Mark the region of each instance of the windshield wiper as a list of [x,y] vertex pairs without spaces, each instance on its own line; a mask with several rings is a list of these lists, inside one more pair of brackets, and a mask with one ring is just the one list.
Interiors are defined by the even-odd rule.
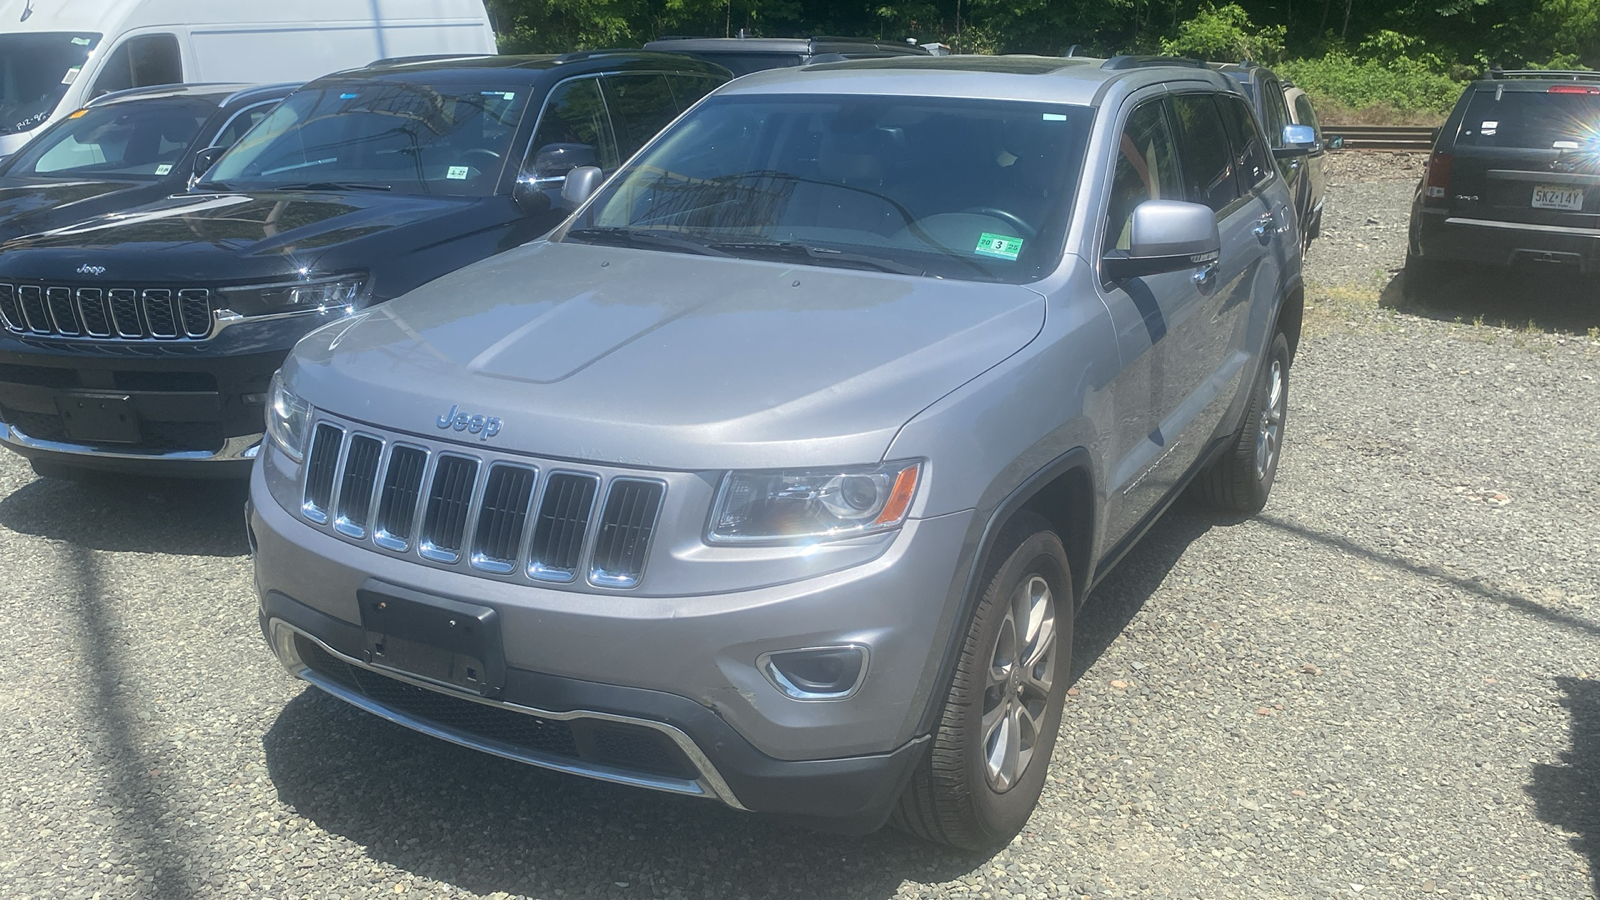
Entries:
[[391,185],[350,182],[320,181],[320,182],[289,183],[264,186],[268,190],[343,191],[352,191],[359,190],[388,192],[392,190]]
[[572,229],[565,236],[581,242],[645,248],[675,249],[699,255],[724,256],[730,255],[704,242],[653,230],[611,227]]
[[917,276],[927,275],[926,269],[871,256],[793,242],[765,241],[725,242],[711,244],[713,248],[737,256],[749,254],[796,261],[805,264],[846,267],[859,266],[890,273]]

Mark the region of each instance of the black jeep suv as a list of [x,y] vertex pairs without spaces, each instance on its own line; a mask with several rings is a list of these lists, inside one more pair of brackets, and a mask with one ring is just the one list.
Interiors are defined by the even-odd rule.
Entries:
[[227,152],[189,192],[0,245],[0,442],[27,457],[42,475],[72,475],[84,469],[136,470],[170,476],[245,476],[260,445],[269,380],[297,339],[318,327],[547,232],[568,214],[562,191],[570,170],[589,181],[616,167],[688,106],[730,78],[726,69],[682,55],[600,51],[562,56],[465,58],[391,61],[318,79],[293,93]]
[[1600,93],[1600,72],[1493,70],[1467,87],[1439,134],[1413,200],[1405,285],[1412,292],[1436,280],[1442,265],[1476,263],[1494,266],[1537,265],[1574,272],[1600,273]]

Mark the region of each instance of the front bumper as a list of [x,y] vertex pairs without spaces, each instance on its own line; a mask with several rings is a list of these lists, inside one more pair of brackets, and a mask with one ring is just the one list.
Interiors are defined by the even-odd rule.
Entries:
[[[31,459],[82,468],[156,475],[246,477],[260,443],[269,380],[296,341],[325,318],[313,315],[247,323],[219,331],[211,340],[187,342],[89,340],[0,333],[0,445]],[[136,423],[111,439],[70,421],[64,411],[81,402],[112,404]]]
[[[866,832],[883,824],[928,739],[916,733],[948,633],[948,601],[971,515],[964,514],[912,521],[883,555],[871,562],[814,578],[728,595],[665,598],[578,592],[504,583],[423,565],[356,546],[305,524],[271,498],[259,463],[252,484],[251,526],[262,628],[289,671],[343,699],[416,730],[530,764],[682,794],[712,797],[732,807],[796,818],[835,830]],[[494,608],[501,620],[507,673],[503,692],[491,700],[368,665],[356,594],[373,580]],[[868,645],[871,663],[858,691],[842,700],[805,701],[788,698],[759,672],[757,660],[765,653],[842,642]],[[491,730],[459,727],[439,703],[493,707],[575,728],[574,750],[564,755],[504,742]],[[582,731],[598,722],[647,730],[686,768],[618,766],[613,758],[584,754]],[[383,680],[362,689],[362,678],[406,681],[428,701],[384,700],[392,686]],[[342,683],[305,657],[317,647],[351,673]]]
[[1600,274],[1600,229],[1522,223],[1450,214],[1444,210],[1421,207],[1414,214],[1417,218],[1413,251],[1423,259],[1483,264],[1500,267],[1523,265],[1557,265],[1586,274]]

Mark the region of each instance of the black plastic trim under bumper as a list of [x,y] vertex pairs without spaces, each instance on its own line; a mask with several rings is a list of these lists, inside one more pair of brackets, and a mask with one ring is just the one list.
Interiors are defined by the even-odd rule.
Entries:
[[[822,760],[778,760],[761,753],[712,710],[682,696],[651,690],[591,682],[508,667],[500,700],[520,706],[556,712],[583,710],[664,723],[688,735],[744,809],[773,815],[815,828],[850,834],[867,834],[883,826],[926,747],[927,737],[916,739],[886,754]],[[359,659],[364,649],[364,634],[359,626],[328,615],[279,592],[270,590],[260,597],[260,626],[270,642],[269,623],[276,618],[315,638],[337,652]]]

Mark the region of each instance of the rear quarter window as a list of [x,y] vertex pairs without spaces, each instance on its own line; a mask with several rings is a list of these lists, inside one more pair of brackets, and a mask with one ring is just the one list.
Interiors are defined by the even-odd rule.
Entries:
[[1489,148],[1532,149],[1577,149],[1600,141],[1600,93],[1566,93],[1502,91],[1497,99],[1495,89],[1478,90],[1468,104],[1456,141],[1458,146]]

